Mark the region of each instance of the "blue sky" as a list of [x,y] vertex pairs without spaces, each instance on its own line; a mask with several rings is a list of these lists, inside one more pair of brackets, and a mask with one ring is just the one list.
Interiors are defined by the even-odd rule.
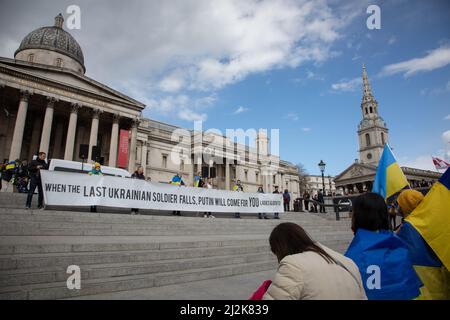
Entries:
[[[450,159],[450,1],[308,1],[304,0],[242,1],[171,0],[163,2],[151,1],[136,1],[125,4],[118,1],[78,1],[82,15],[82,29],[70,31],[79,42],[84,52],[88,76],[105,83],[147,104],[144,116],[188,128],[193,128],[193,120],[204,119],[203,128],[216,128],[225,132],[225,128],[280,128],[280,154],[282,159],[303,164],[310,174],[318,174],[317,164],[322,158],[327,164],[326,174],[338,174],[357,158],[357,125],[361,118],[360,105],[362,93],[361,82],[362,64],[365,63],[374,95],[379,103],[379,111],[390,129],[390,142],[401,165],[432,169],[430,154]],[[55,14],[64,11],[73,1],[45,1],[39,2],[12,1],[2,3],[0,28],[1,56],[11,57],[25,34],[40,26],[52,24]],[[381,30],[369,30],[366,26],[367,6],[377,4],[381,10]],[[20,27],[12,21],[22,21]]]

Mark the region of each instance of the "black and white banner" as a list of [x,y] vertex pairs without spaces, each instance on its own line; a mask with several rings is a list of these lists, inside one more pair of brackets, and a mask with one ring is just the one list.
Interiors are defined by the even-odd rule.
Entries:
[[162,210],[196,211],[209,212],[241,212],[256,213],[263,212],[270,213],[283,211],[282,194],[269,194],[238,192],[180,186],[149,182],[135,179],[105,176],[91,176],[82,174],[52,171],[41,171],[45,205],[70,206],[89,206],[94,205],[112,207]]

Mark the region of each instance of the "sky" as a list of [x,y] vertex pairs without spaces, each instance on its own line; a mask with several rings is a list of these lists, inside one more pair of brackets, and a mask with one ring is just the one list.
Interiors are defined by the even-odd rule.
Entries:
[[[0,0],[0,56],[12,58],[22,39],[31,31],[42,26],[53,25],[54,17],[61,12],[66,19],[72,14],[66,10],[71,5],[78,5],[81,14],[80,29],[68,30],[81,45],[84,55],[87,75],[146,104],[145,117],[192,129],[195,121],[202,120],[203,129],[217,128],[225,134],[225,129],[279,129],[281,158],[296,164],[301,162],[310,174],[320,174],[317,164],[321,159],[327,164],[325,174],[336,175],[352,164],[358,156],[357,126],[362,117],[360,107],[362,92],[362,64],[366,66],[373,93],[379,104],[379,112],[389,127],[389,141],[400,165],[433,170],[431,154],[450,161],[450,1],[431,1],[300,0],[202,0],[130,1]],[[366,22],[374,12],[366,12],[370,4],[380,7],[380,29],[369,29]]]

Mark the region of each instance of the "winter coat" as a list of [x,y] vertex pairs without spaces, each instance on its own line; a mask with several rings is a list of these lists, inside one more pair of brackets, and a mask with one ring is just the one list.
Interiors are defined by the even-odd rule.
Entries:
[[309,251],[287,256],[280,261],[277,272],[273,281],[262,300],[365,300],[367,299],[358,268],[352,260],[322,245],[321,246],[331,257],[342,265],[327,262],[322,256],[315,252]]

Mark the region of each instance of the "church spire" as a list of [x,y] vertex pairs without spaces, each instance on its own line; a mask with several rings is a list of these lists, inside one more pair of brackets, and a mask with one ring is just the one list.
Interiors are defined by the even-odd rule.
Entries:
[[371,98],[370,100],[374,99],[373,98],[373,96],[369,82],[366,70],[365,64],[363,64],[363,86],[364,94],[363,99],[364,101],[368,101],[369,99],[367,98]]

